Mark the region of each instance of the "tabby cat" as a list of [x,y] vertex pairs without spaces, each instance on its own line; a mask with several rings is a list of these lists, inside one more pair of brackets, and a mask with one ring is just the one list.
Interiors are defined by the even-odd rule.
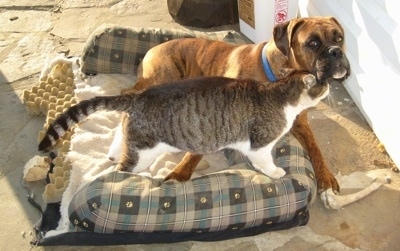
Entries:
[[317,83],[314,75],[302,73],[294,73],[288,77],[274,84],[257,82],[252,80],[240,80],[221,77],[203,77],[192,79],[180,80],[169,84],[156,86],[148,89],[141,93],[103,97],[96,97],[90,100],[83,101],[67,110],[50,125],[45,136],[39,144],[39,150],[48,150],[72,126],[96,111],[104,110],[121,111],[127,114],[124,124],[124,144],[122,156],[117,166],[118,170],[138,173],[149,167],[161,153],[186,151],[204,154],[215,152],[227,148],[235,149],[241,152],[249,158],[255,168],[272,178],[279,178],[285,175],[285,171],[274,164],[271,152],[273,145],[290,129],[295,118],[302,110],[314,106],[329,93],[329,85]]

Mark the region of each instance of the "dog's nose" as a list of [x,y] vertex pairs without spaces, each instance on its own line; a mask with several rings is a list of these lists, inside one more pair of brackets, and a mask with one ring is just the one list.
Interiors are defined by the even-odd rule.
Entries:
[[328,51],[329,55],[335,58],[341,58],[342,56],[342,49],[341,51],[340,47],[334,46],[335,47],[331,47]]

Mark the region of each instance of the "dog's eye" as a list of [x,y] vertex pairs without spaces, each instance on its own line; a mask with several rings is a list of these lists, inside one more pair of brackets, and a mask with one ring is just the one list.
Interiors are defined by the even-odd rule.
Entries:
[[336,42],[342,42],[343,41],[343,37],[342,36],[338,36],[336,40],[338,41]]
[[307,43],[310,48],[313,49],[318,48],[320,44],[319,41],[315,40],[309,40],[311,41],[307,41],[309,42]]

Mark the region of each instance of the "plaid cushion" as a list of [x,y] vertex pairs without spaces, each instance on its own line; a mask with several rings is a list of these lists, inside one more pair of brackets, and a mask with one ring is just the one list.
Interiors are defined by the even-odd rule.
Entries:
[[[206,175],[184,182],[168,182],[123,172],[113,172],[97,179],[80,189],[74,197],[69,206],[69,215],[71,231],[87,231],[99,233],[160,232],[209,232],[250,228],[260,226],[273,226],[283,222],[288,222],[300,215],[308,214],[308,207],[316,196],[316,183],[312,166],[309,158],[299,143],[291,134],[287,134],[274,147],[273,154],[277,165],[284,168],[287,174],[280,179],[272,179],[254,170],[247,158],[235,151],[229,150],[224,151],[232,167],[228,170]],[[247,43],[247,39],[234,31],[212,32],[204,32],[110,26],[103,26],[96,30],[87,43],[83,53],[81,71],[87,74],[112,73],[135,74],[140,62],[148,50],[154,46],[171,39],[187,37],[202,37],[234,43]]]
[[202,37],[217,40],[222,40],[231,43],[244,43],[249,40],[234,31],[209,32],[187,31],[170,29],[150,28],[133,28],[114,26],[102,26],[95,31],[87,41],[82,56],[82,62],[81,71],[88,75],[102,73],[106,74],[111,73],[132,74],[136,73],[137,68],[147,51],[154,46],[172,39],[191,37]]
[[226,150],[225,154],[232,165],[231,169],[205,175],[185,182],[168,182],[123,172],[113,172],[97,179],[79,190],[69,205],[69,218],[76,231],[89,231],[99,233],[154,232],[206,232],[242,229],[265,225],[271,225],[292,220],[296,216],[307,213],[308,207],[316,196],[316,183],[312,167],[309,158],[299,143],[292,135],[288,134],[278,142],[273,151],[277,165],[284,168],[287,173],[282,179],[272,179],[254,170],[245,157],[232,150]]

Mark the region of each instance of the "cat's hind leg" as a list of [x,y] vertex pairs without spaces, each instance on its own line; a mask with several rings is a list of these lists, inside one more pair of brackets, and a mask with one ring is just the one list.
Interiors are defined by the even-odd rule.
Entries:
[[273,144],[271,144],[264,147],[260,148],[256,150],[251,150],[247,151],[244,153],[250,160],[255,168],[270,177],[274,179],[277,179],[283,177],[286,173],[282,168],[278,167],[274,164],[273,157],[271,153]]
[[114,163],[118,163],[120,159],[122,154],[123,142],[123,124],[122,122],[115,128],[115,132],[114,137],[112,143],[109,148],[108,154],[107,155],[108,159],[112,161]]
[[117,169],[121,171],[130,171],[133,173],[138,173],[142,172],[151,165],[158,156],[162,153],[155,147],[153,148],[139,149],[135,146],[128,146],[126,150],[125,148],[121,157],[120,161],[117,166]]
[[144,148],[139,148],[135,141],[129,140],[125,134],[124,137],[124,142],[123,146],[122,155],[118,164],[117,165],[117,170],[124,171],[130,171],[134,173],[139,173],[143,171],[152,164],[161,152],[157,147],[158,146],[152,147],[149,146]]
[[[132,171],[132,168],[137,165],[139,156],[138,155],[136,146],[130,135],[131,135],[130,126],[130,119],[129,115],[124,113],[121,118],[121,122],[117,129],[116,135],[115,136],[112,144],[117,146],[115,149],[120,150],[119,159],[115,162],[119,162],[116,166],[116,170],[123,171]],[[110,148],[109,155],[110,156],[113,154],[110,154],[111,150]],[[120,142],[118,145],[118,140]],[[120,130],[120,132],[117,131]]]
[[124,145],[120,159],[117,165],[116,166],[116,170],[121,171],[132,171],[132,168],[136,166],[138,162],[139,158],[138,152]]

